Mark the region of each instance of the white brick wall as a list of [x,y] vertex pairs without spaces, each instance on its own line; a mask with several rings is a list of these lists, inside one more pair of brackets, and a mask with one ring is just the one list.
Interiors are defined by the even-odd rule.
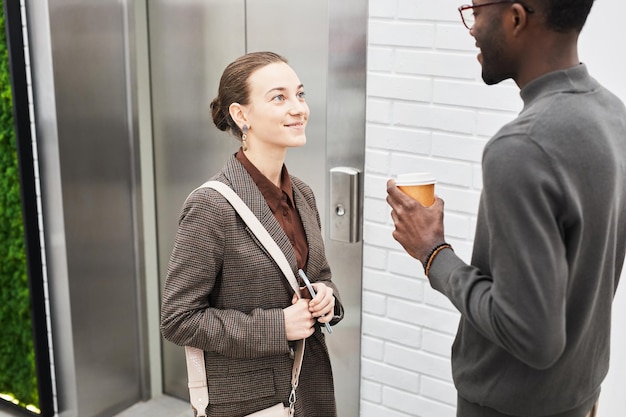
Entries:
[[361,416],[424,416],[451,417],[455,415],[456,392],[451,380],[450,348],[458,322],[458,314],[446,298],[430,288],[419,262],[408,256],[391,236],[393,228],[385,198],[385,181],[399,173],[417,170],[432,171],[438,177],[437,191],[446,201],[445,234],[465,260],[470,256],[480,187],[480,159],[485,142],[504,122],[513,118],[521,104],[516,87],[510,83],[488,88],[482,83],[473,40],[459,20],[456,1],[442,0],[435,2],[408,0],[370,0],[367,96],[367,138],[365,183],[363,305],[363,340]]
[[[470,1],[436,0],[369,0],[366,160],[365,175],[361,417],[402,416],[455,417],[456,391],[451,381],[450,351],[459,315],[448,300],[429,286],[419,262],[408,256],[391,235],[393,227],[385,197],[386,180],[400,173],[418,170],[432,171],[439,180],[435,191],[446,201],[445,223],[446,237],[461,257],[470,260],[479,196],[482,186],[480,161],[485,143],[502,125],[515,117],[522,105],[517,86],[511,81],[488,87],[481,80],[475,42],[461,22],[457,7]],[[624,15],[626,6],[615,0],[610,6],[595,4],[590,21],[599,7],[622,8],[605,14]],[[606,416],[618,415],[605,407]]]

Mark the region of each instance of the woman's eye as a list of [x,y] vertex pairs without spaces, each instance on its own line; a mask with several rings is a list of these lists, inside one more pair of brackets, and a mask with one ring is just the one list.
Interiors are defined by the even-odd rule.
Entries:
[[302,91],[297,94],[297,95],[299,99],[304,99],[306,95],[307,94],[303,91]]
[[271,100],[276,101],[284,101],[285,99],[284,95],[281,94],[276,96]]

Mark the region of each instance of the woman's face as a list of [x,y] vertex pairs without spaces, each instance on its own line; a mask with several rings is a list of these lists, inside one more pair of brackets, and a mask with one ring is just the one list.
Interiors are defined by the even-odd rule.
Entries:
[[266,149],[296,147],[304,145],[306,141],[305,129],[309,114],[309,108],[305,100],[303,86],[295,72],[288,64],[280,62],[270,64],[253,72],[248,79],[249,89],[249,104],[243,107],[248,122],[249,130],[247,135],[249,146],[258,149],[262,147]]

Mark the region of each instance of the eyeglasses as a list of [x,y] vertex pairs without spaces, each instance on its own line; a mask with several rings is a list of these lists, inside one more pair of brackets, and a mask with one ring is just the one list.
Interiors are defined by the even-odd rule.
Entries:
[[463,5],[458,8],[462,21],[466,28],[471,30],[475,22],[474,9],[481,7],[499,4],[510,3],[517,3],[521,5],[525,9],[527,13],[534,13],[534,9],[524,4],[520,1],[512,0],[501,0],[495,1],[487,2],[475,5]]

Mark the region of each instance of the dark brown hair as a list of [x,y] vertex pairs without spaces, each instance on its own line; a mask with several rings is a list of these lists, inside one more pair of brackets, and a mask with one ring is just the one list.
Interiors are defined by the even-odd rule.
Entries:
[[229,131],[238,138],[242,133],[239,127],[230,116],[229,108],[232,103],[238,103],[242,105],[248,104],[250,91],[248,83],[248,79],[253,72],[269,64],[282,62],[287,63],[287,59],[275,53],[264,51],[249,53],[238,58],[226,67],[221,77],[217,96],[212,101],[210,105],[213,121],[217,128],[223,131]]

